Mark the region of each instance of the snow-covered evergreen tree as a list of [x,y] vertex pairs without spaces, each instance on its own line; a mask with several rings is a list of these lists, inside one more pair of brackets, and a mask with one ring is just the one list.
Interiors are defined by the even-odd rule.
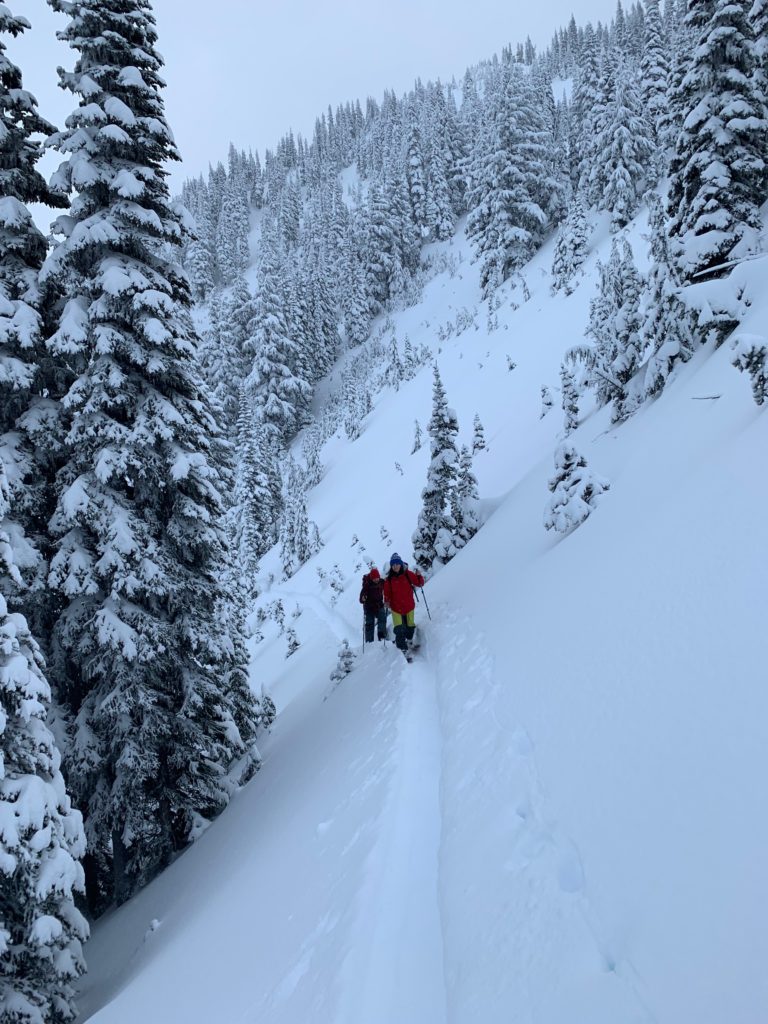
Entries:
[[579,187],[583,192],[587,201],[599,207],[604,208],[603,200],[608,180],[607,150],[611,141],[614,122],[614,110],[616,94],[616,78],[619,65],[624,66],[627,58],[616,46],[610,46],[604,35],[598,45],[600,52],[599,69],[591,117],[589,119],[594,135],[591,139],[583,139],[589,159],[581,164],[585,175],[579,179]]
[[301,211],[301,193],[297,182],[291,177],[286,183],[281,193],[278,225],[281,239],[287,248],[292,248],[296,246],[299,240]]
[[563,289],[568,296],[575,290],[577,276],[587,257],[588,233],[587,223],[581,195],[577,192],[566,219],[559,232],[555,247],[552,268],[552,293]]
[[598,295],[590,302],[590,319],[587,331],[595,340],[596,344],[590,366],[592,380],[598,400],[602,404],[614,400],[614,419],[622,419],[632,410],[627,408],[628,391],[627,385],[638,370],[642,347],[640,332],[640,302],[642,290],[642,280],[635,266],[632,251],[627,238],[622,238],[621,243],[614,241],[608,263],[600,266],[600,281]]
[[615,350],[611,363],[605,364],[606,376],[620,384],[620,393],[614,393],[614,408],[612,418],[614,422],[622,420],[635,411],[643,397],[642,390],[636,391],[632,382],[639,369],[644,346],[641,331],[642,322],[640,308],[643,286],[643,281],[636,267],[631,247],[625,237],[622,241],[621,281],[617,283],[616,299],[619,305],[611,326],[615,341]]
[[573,371],[569,366],[563,363],[560,371],[561,387],[561,398],[564,417],[564,432],[567,437],[578,425],[579,408],[578,403],[578,392]]
[[400,356],[396,336],[393,335],[390,347],[388,374],[389,381],[396,391],[399,391],[400,383],[403,377],[403,365]]
[[[3,461],[0,457],[0,1020],[28,1024],[42,1024],[68,1021],[75,1017],[74,984],[85,969],[81,946],[88,935],[88,925],[75,905],[75,893],[84,891],[84,874],[80,861],[86,850],[81,814],[72,808],[60,769],[61,757],[48,723],[51,695],[45,676],[43,658],[23,616],[10,612],[6,600],[9,582],[14,589],[23,586],[6,528],[10,499]],[[10,16],[0,9],[0,20]]]
[[258,707],[246,683],[244,642],[230,622],[220,577],[229,557],[222,531],[217,427],[194,366],[198,346],[189,314],[189,283],[175,256],[185,231],[184,213],[169,200],[165,162],[178,157],[165,119],[155,25],[148,0],[50,0],[69,20],[61,35],[79,55],[73,72],[61,71],[61,85],[80,99],[78,108],[49,143],[66,157],[51,182],[60,193],[76,192],[70,215],[55,223],[58,241],[42,270],[44,285],[59,298],[58,326],[47,342],[52,358],[75,369],[77,375],[63,400],[67,417],[66,460],[58,476],[58,502],[51,524],[55,547],[48,583],[62,603],[53,638],[57,655],[50,665],[74,728],[67,777],[84,815],[90,855],[89,898],[94,909],[125,898],[157,872],[226,804],[233,785],[253,769]]
[[485,438],[484,428],[478,413],[476,413],[473,422],[473,436],[472,453],[473,455],[480,451],[488,449]]
[[306,489],[310,489],[318,484],[323,477],[324,467],[320,455],[324,440],[319,423],[306,431],[302,444],[302,451],[305,461],[304,481]]
[[231,174],[224,179],[221,205],[216,234],[216,260],[223,284],[230,285],[245,271],[249,257],[248,237],[250,228],[249,221],[249,206],[245,182],[240,175]]
[[341,298],[344,331],[351,344],[356,345],[361,344],[369,335],[370,325],[374,312],[371,306],[371,299],[368,292],[366,270],[361,257],[357,254],[355,242],[349,237],[345,242],[342,257],[343,274],[347,284]]
[[299,468],[293,460],[289,460],[289,465],[287,470],[279,535],[282,567],[286,577],[293,575],[306,561],[320,550],[321,544],[317,527],[308,520],[304,479]]
[[421,449],[423,434],[418,420],[415,421],[414,439],[411,454],[414,454]]
[[672,143],[669,105],[670,73],[668,43],[665,36],[658,0],[645,0],[644,37],[640,70],[643,111],[651,132],[651,140],[655,148],[653,164],[656,178],[664,172],[668,148]]
[[427,199],[427,185],[422,148],[421,135],[416,118],[416,112],[413,108],[411,112],[407,139],[406,170],[408,189],[408,194],[414,222],[422,232],[426,233],[428,226]]
[[301,359],[301,350],[296,340],[291,337],[286,319],[281,269],[274,232],[267,226],[262,236],[258,293],[255,298],[247,351],[253,355],[253,364],[248,381],[248,390],[257,418],[263,422],[267,433],[282,441],[289,440],[302,423],[311,391]]
[[532,127],[533,131],[531,140],[538,149],[542,163],[543,173],[534,192],[534,198],[546,215],[547,227],[553,227],[562,223],[566,218],[572,191],[569,168],[568,138],[565,130],[563,110],[559,110],[555,101],[551,76],[544,66],[537,62],[532,68],[529,86],[534,107],[539,113]]
[[555,452],[555,476],[547,483],[552,496],[545,510],[544,525],[546,529],[553,529],[561,533],[567,533],[584,522],[595,508],[598,497],[610,488],[608,481],[591,472],[587,467],[586,459],[571,446],[563,443]]
[[588,22],[584,29],[583,40],[579,56],[579,64],[574,85],[572,111],[573,145],[573,181],[588,203],[596,203],[600,195],[592,185],[592,181],[598,135],[598,118],[600,110],[599,76],[599,47],[592,24]]
[[405,380],[412,380],[420,368],[420,362],[408,335],[406,335],[404,341],[402,364],[403,375]]
[[635,71],[623,60],[615,70],[612,86],[612,95],[605,114],[604,126],[597,143],[597,158],[605,184],[600,199],[600,206],[610,212],[612,230],[619,230],[627,224],[636,211],[642,181],[653,151],[648,122],[643,114],[642,103],[635,79]]
[[531,256],[543,236],[547,220],[546,214],[537,200],[545,174],[543,141],[541,135],[541,113],[537,110],[533,88],[516,64],[504,67],[504,86],[496,97],[493,118],[484,128],[484,133],[476,142],[469,166],[467,235],[474,242],[481,265],[481,285],[487,295]]
[[242,277],[238,277],[231,290],[221,304],[217,338],[205,379],[213,393],[214,402],[221,413],[221,424],[230,440],[236,437],[239,409],[239,396],[242,383],[249,369],[248,361],[251,341],[249,333],[254,313],[254,301],[247,284]]
[[750,17],[755,40],[756,56],[763,70],[764,75],[762,89],[768,88],[768,0],[754,0],[750,13]]
[[419,515],[417,528],[413,535],[413,551],[416,562],[423,571],[429,572],[435,563],[444,564],[455,554],[454,538],[456,526],[451,510],[458,469],[459,455],[457,447],[458,425],[456,414],[449,406],[437,365],[434,370],[432,415],[427,429],[430,439],[431,462],[428,469],[426,486],[422,492],[422,509]]
[[758,245],[759,205],[765,200],[766,156],[768,149],[768,124],[762,80],[755,72],[758,65],[753,29],[748,17],[750,0],[708,0],[690,5],[685,26],[696,37],[691,63],[679,86],[677,100],[684,117],[671,166],[669,205],[672,221],[669,229],[675,244],[674,255],[683,280],[722,263],[726,258],[754,251]]
[[256,578],[261,557],[276,540],[276,524],[280,515],[281,502],[275,505],[269,469],[272,456],[266,448],[265,437],[261,426],[255,422],[244,389],[241,385],[241,396],[236,444],[238,457],[236,466],[233,502],[227,517],[236,558],[237,575],[245,587],[246,594],[252,597],[256,592]]
[[0,433],[16,425],[19,417],[28,407],[41,353],[41,303],[37,275],[46,253],[46,240],[33,221],[26,204],[36,202],[52,202],[59,206],[67,205],[63,198],[53,195],[35,167],[40,155],[40,144],[34,137],[54,130],[39,114],[34,97],[22,87],[22,72],[7,56],[3,35],[17,36],[29,27],[29,23],[3,7],[0,11],[0,211],[0,389]]
[[646,364],[644,383],[645,397],[653,397],[662,391],[674,367],[680,362],[686,362],[692,354],[694,333],[693,316],[680,297],[676,266],[670,256],[663,203],[657,193],[651,192],[645,197],[649,207],[649,218],[651,233],[651,268],[640,311],[643,328],[643,338],[650,351]]
[[452,514],[456,524],[454,546],[458,548],[464,545],[473,537],[480,527],[478,486],[472,465],[472,453],[467,446],[462,446],[460,453],[456,484],[452,502]]
[[[5,36],[18,37],[30,24],[3,5],[0,9],[0,456],[6,463],[16,526],[26,534],[27,548],[23,570],[35,568],[38,576],[42,576],[46,526],[50,513],[50,486],[61,442],[57,400],[66,384],[66,371],[52,365],[43,348],[45,302],[37,279],[46,253],[46,242],[26,206],[30,203],[44,203],[58,207],[67,206],[67,200],[51,191],[35,167],[40,155],[39,136],[54,130],[38,113],[35,98],[23,86],[22,72],[6,54]],[[24,589],[22,604],[40,637],[48,626],[37,588],[33,594]]]

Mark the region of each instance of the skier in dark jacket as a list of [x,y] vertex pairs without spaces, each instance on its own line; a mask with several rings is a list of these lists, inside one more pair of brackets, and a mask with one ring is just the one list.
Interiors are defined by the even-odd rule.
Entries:
[[415,630],[415,608],[414,587],[423,587],[425,582],[423,575],[408,569],[398,554],[394,553],[390,560],[390,570],[384,582],[384,600],[391,612],[396,644],[400,650],[407,651],[409,642],[413,639]]
[[380,641],[387,639],[387,610],[384,603],[383,586],[379,571],[374,567],[363,577],[362,588],[360,594],[360,602],[364,607],[365,643],[373,642],[374,636],[374,625],[377,624],[377,634]]

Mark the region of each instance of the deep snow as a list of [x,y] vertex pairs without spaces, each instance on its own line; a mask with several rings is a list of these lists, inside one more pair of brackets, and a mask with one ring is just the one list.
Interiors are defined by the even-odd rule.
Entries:
[[[468,246],[460,232],[446,249],[462,261],[430,282],[419,305],[393,315],[397,337],[432,346],[466,442],[479,411],[489,447],[474,460],[487,522],[475,538],[426,588],[433,620],[418,608],[426,645],[410,667],[391,645],[369,648],[337,688],[328,681],[342,638],[360,648],[359,555],[352,536],[381,564],[393,549],[408,557],[428,460],[428,446],[410,456],[415,417],[425,427],[430,414],[431,372],[380,394],[357,442],[335,437],[324,448],[325,477],[311,493],[309,512],[320,528],[324,549],[285,584],[275,583],[259,601],[281,599],[303,645],[290,658],[273,622],[254,649],[254,682],[271,690],[281,714],[263,745],[264,767],[199,841],[144,892],[95,927],[81,1002],[84,1018],[103,1024],[246,1024],[469,1024],[519,1021],[540,1024],[752,1024],[768,1017],[767,820],[768,696],[765,684],[766,478],[767,418],[752,402],[747,380],[730,366],[730,346],[700,351],[659,398],[617,429],[605,410],[588,415],[570,439],[612,486],[588,521],[564,539],[545,532],[542,519],[563,419],[558,406],[540,420],[540,385],[556,388],[561,354],[583,336],[598,254],[606,260],[611,242],[603,220],[596,228],[586,277],[572,296],[549,296],[550,242],[524,272],[531,298],[509,288],[490,335]],[[768,296],[758,292],[765,274],[755,262],[746,331],[768,335]],[[478,326],[439,344],[436,330],[465,306]],[[347,579],[336,605],[315,572],[338,563]],[[640,267],[646,258],[642,215],[629,232]]]

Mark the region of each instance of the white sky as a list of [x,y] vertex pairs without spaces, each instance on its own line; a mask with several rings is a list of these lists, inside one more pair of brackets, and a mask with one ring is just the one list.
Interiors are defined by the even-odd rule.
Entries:
[[[316,116],[330,105],[371,95],[379,98],[386,87],[403,93],[416,79],[461,77],[466,67],[499,51],[508,42],[523,41],[528,33],[538,47],[546,46],[555,28],[568,22],[576,0],[532,0],[516,4],[499,0],[393,0],[367,5],[357,0],[214,0],[154,0],[159,37],[158,48],[165,58],[167,116],[184,160],[183,168],[173,168],[172,185],[177,189],[184,177],[206,170],[209,161],[225,160],[230,139],[239,148],[271,148],[289,128],[310,136]],[[57,88],[56,65],[72,68],[76,54],[54,38],[56,30],[67,24],[65,16],[52,12],[44,0],[7,0],[9,8],[32,22],[32,30],[19,40],[7,39],[9,56],[22,67],[25,84],[37,96],[41,114],[60,126],[72,108],[72,97]],[[576,12],[578,22],[609,20],[615,9],[615,0],[590,0]]]

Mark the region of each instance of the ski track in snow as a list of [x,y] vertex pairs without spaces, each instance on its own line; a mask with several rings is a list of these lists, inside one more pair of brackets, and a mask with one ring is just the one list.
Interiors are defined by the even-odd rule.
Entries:
[[440,797],[441,739],[434,671],[423,649],[409,665],[393,647],[390,653],[396,660],[384,679],[385,687],[401,690],[395,749],[392,753],[392,773],[378,825],[378,841],[368,857],[363,885],[358,900],[358,921],[351,951],[344,968],[343,1000],[338,1024],[443,1024],[448,1020],[443,965],[443,940],[438,887],[441,822]]

